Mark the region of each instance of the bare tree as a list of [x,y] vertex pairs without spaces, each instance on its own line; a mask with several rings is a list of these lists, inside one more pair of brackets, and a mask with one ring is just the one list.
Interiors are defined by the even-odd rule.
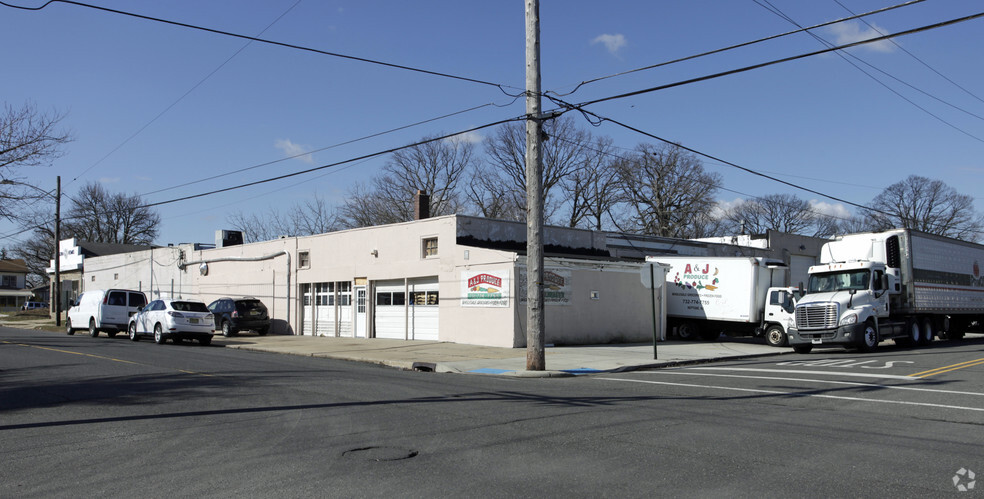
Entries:
[[28,103],[18,109],[5,102],[0,114],[0,180],[11,182],[0,185],[0,216],[13,220],[18,214],[14,211],[24,206],[22,200],[39,197],[39,191],[20,185],[19,168],[47,165],[62,154],[61,147],[72,139],[69,134],[58,129],[64,115],[39,111],[34,104]]
[[462,194],[460,184],[474,164],[474,144],[459,138],[445,140],[434,140],[395,152],[384,167],[382,173],[372,179],[369,186],[358,184],[349,191],[348,201],[339,209],[343,225],[350,227],[358,227],[400,222],[412,220],[414,215],[413,196],[420,189],[430,195],[430,212],[433,217],[457,213],[463,208]]
[[886,230],[892,228],[910,228],[929,233],[971,241],[979,240],[984,229],[984,218],[974,210],[973,197],[961,194],[941,181],[915,175],[911,175],[904,180],[891,185],[873,199],[869,205],[871,209],[867,213],[875,230]]
[[632,156],[618,162],[623,198],[628,205],[629,213],[625,220],[621,221],[618,228],[623,231],[662,236],[687,238],[695,237],[716,206],[714,198],[721,181],[720,175],[705,171],[701,162],[696,156],[677,146],[666,144],[660,145],[640,144]]
[[242,212],[235,212],[225,220],[236,229],[243,233],[244,243],[270,240],[284,235],[293,236],[304,236],[331,232],[340,229],[340,221],[334,210],[321,196],[316,194],[313,199],[293,205],[285,214],[273,208],[263,217],[256,214],[246,214]]
[[[573,118],[564,116],[544,123],[545,140],[542,144],[543,172],[543,194],[545,219],[551,220],[564,201],[558,193],[560,183],[584,166],[591,153],[592,141],[591,134],[577,127]],[[495,183],[502,186],[506,193],[498,200],[508,200],[513,206],[499,211],[506,214],[521,215],[515,220],[525,220],[526,208],[526,125],[520,121],[500,126],[486,144],[487,163],[483,165],[483,178],[486,184]],[[480,206],[487,200],[471,198],[472,203]]]
[[93,182],[85,185],[76,196],[71,198],[71,205],[62,218],[62,232],[70,237],[76,237],[84,241],[121,244],[151,244],[159,233],[160,215],[148,208],[141,207],[143,203],[138,195],[129,196],[121,193],[111,193],[97,183]]
[[567,226],[602,230],[606,220],[613,220],[614,216],[611,212],[622,198],[621,193],[619,171],[614,165],[617,158],[613,153],[614,147],[612,139],[608,137],[599,137],[589,146],[585,147],[582,165],[566,177],[561,184],[565,199],[569,206]]
[[807,235],[818,237],[829,236],[837,231],[836,220],[832,217],[821,213],[814,209],[809,202],[791,194],[771,194],[741,202],[725,212],[724,217],[730,225],[731,230],[738,231],[743,230],[747,233],[765,233],[770,229],[788,233]]

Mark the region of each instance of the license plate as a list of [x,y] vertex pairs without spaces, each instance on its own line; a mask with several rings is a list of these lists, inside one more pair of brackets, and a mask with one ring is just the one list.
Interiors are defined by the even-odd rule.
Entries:
[[812,344],[822,344],[822,339],[820,338],[813,338],[812,340]]
[[200,319],[194,318],[189,318],[189,323],[194,324],[198,324],[199,320]]

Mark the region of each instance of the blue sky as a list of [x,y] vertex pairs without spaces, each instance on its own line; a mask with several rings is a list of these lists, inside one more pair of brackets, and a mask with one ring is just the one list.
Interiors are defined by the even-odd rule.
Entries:
[[[0,96],[15,107],[29,100],[42,109],[66,112],[64,124],[76,137],[53,166],[21,171],[19,180],[52,189],[58,174],[68,195],[89,182],[159,202],[332,163],[410,143],[425,136],[459,131],[524,114],[524,104],[492,86],[422,74],[218,35],[55,2],[38,12],[0,7],[0,42],[6,49]],[[864,205],[887,186],[913,174],[939,179],[981,203],[984,168],[984,66],[979,62],[984,18],[896,39],[900,47],[885,42],[849,50],[879,83],[832,53],[729,76],[590,106],[591,111],[737,164]],[[518,93],[525,84],[524,2],[271,0],[149,1],[91,0],[95,5],[333,52],[492,82]],[[795,27],[753,0],[541,1],[542,89],[567,92],[583,81],[790,31]],[[338,205],[354,182],[374,177],[387,159],[382,158],[156,208],[163,219],[157,243],[212,242],[231,213],[286,209],[317,194]],[[563,99],[579,103],[823,49],[810,35],[799,34],[724,53],[592,83]],[[866,19],[884,33],[903,31],[984,11],[984,5],[968,0],[929,0]],[[706,160],[705,167],[724,176],[719,200],[792,192],[833,214],[849,215],[850,207]],[[902,0],[772,0],[771,4],[804,27],[848,16],[844,6],[858,13],[894,5]],[[476,107],[453,117],[210,180],[203,179]],[[832,42],[841,43],[872,35],[871,28],[857,21],[815,31]],[[625,150],[652,140],[607,123],[590,131],[609,136]],[[3,0],[36,8],[42,0]],[[470,137],[478,142],[491,133],[488,129]],[[0,244],[15,246],[17,236]],[[3,235],[15,228],[0,225]]]

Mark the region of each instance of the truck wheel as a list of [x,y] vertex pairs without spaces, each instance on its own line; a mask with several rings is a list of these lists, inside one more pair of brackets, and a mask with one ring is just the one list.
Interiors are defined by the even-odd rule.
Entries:
[[859,351],[864,352],[871,352],[876,349],[879,341],[877,329],[871,321],[865,322],[863,333],[858,346]]
[[94,320],[94,318],[90,318],[89,325],[89,335],[92,337],[97,337],[99,332],[99,331],[96,327]]
[[804,344],[802,345],[797,345],[793,346],[794,352],[800,354],[807,354],[811,352],[814,346],[810,344]]
[[67,335],[74,335],[75,331],[72,326],[71,319],[66,319],[66,331]]
[[921,334],[920,326],[917,320],[913,319],[906,327],[907,335],[903,337],[895,338],[894,340],[896,344],[908,347],[918,344]]
[[700,331],[696,324],[689,322],[684,322],[679,324],[677,328],[677,334],[680,339],[686,341],[692,341],[696,340],[698,336]]
[[788,346],[788,340],[782,327],[778,325],[771,325],[766,329],[765,334],[766,341],[770,346],[779,347]]
[[921,334],[917,341],[919,345],[925,346],[931,344],[933,340],[934,334],[934,330],[933,326],[932,319],[928,318],[924,318],[922,321]]

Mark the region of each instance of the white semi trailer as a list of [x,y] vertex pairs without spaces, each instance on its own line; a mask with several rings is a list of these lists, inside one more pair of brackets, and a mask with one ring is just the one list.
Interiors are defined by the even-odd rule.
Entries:
[[794,329],[789,332],[789,342],[797,352],[806,353],[818,346],[855,347],[862,351],[873,351],[882,340],[891,339],[902,345],[928,344],[936,337],[960,339],[969,327],[984,320],[984,280],[979,267],[984,263],[984,246],[907,229],[896,229],[884,232],[854,234],[839,237],[821,247],[820,265],[811,267],[806,294],[796,304]]
[[782,347],[787,341],[787,330],[793,323],[794,289],[786,286],[789,269],[783,262],[754,257],[649,256],[646,260],[670,265],[670,269],[666,276],[667,292],[666,305],[667,325],[680,339],[689,340],[700,338],[707,340],[718,338],[722,332],[736,336],[764,336],[769,344]]

